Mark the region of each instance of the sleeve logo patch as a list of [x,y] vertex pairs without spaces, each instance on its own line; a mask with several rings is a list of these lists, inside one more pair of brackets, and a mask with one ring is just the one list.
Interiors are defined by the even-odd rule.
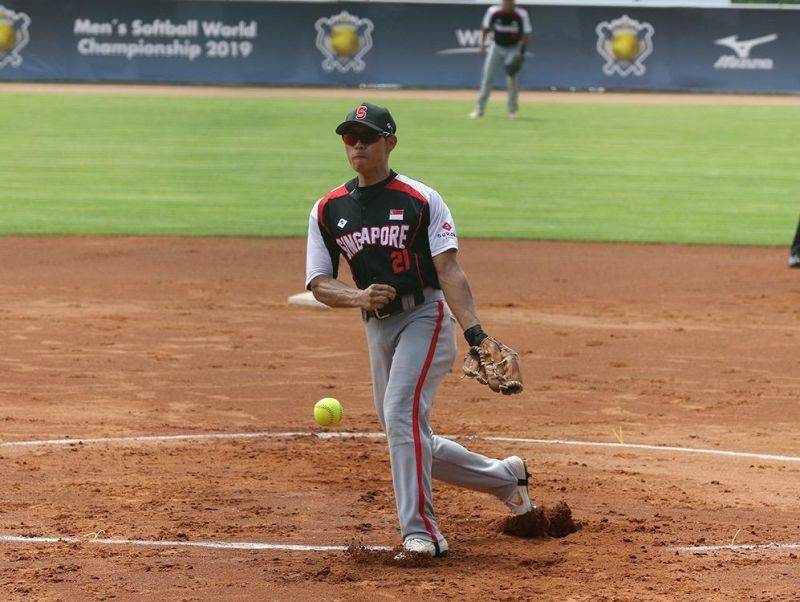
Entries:
[[456,239],[457,235],[454,229],[454,226],[447,222],[444,222],[441,227],[441,230],[436,234],[436,238],[443,240]]

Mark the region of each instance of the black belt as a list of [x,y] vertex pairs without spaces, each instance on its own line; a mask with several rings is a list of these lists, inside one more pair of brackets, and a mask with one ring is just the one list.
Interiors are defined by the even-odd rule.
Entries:
[[420,305],[424,303],[425,299],[424,294],[422,290],[417,290],[413,292],[403,295],[399,295],[393,300],[380,309],[369,311],[363,311],[364,321],[374,318],[381,320],[397,315],[407,310]]

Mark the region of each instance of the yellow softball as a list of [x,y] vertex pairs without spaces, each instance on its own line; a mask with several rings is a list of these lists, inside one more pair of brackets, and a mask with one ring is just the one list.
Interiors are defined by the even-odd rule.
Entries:
[[6,21],[0,21],[0,52],[6,52],[11,50],[16,45],[17,41],[16,31],[12,24]]
[[632,61],[637,57],[640,52],[640,43],[638,37],[634,33],[626,31],[614,33],[610,44],[613,54],[618,60],[625,61]]
[[337,56],[354,56],[357,52],[359,48],[359,40],[358,35],[353,29],[345,27],[340,27],[333,30],[330,37],[330,44],[333,51]]
[[342,420],[343,410],[341,403],[336,398],[322,398],[314,405],[314,417],[317,423],[322,426],[330,426],[338,424]]

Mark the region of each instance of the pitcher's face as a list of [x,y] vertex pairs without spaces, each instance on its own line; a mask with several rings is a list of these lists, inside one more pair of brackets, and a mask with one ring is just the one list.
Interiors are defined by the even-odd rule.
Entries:
[[348,161],[352,167],[357,173],[375,171],[388,164],[389,155],[396,145],[397,140],[395,136],[380,133],[366,126],[358,125],[352,125],[342,136]]

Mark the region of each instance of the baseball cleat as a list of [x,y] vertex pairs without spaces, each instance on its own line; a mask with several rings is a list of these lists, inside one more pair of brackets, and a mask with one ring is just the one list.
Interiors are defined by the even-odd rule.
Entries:
[[794,254],[792,255],[791,255],[788,262],[788,266],[791,268],[800,268],[800,254]]
[[517,112],[509,112],[508,114],[508,118],[511,120],[515,120],[517,117]]
[[395,557],[395,560],[402,560],[406,557],[405,552],[420,554],[426,554],[433,557],[443,557],[447,555],[449,547],[447,541],[443,538],[437,543],[419,538],[413,537],[408,537],[403,544],[404,551],[399,552]]
[[535,506],[531,502],[528,491],[528,487],[529,475],[525,461],[516,456],[511,456],[503,460],[506,464],[516,476],[518,480],[514,493],[504,501],[514,515],[519,516],[527,513],[533,510]]
[[469,114],[469,118],[474,119],[476,119],[482,117],[483,115],[477,108],[470,113]]

